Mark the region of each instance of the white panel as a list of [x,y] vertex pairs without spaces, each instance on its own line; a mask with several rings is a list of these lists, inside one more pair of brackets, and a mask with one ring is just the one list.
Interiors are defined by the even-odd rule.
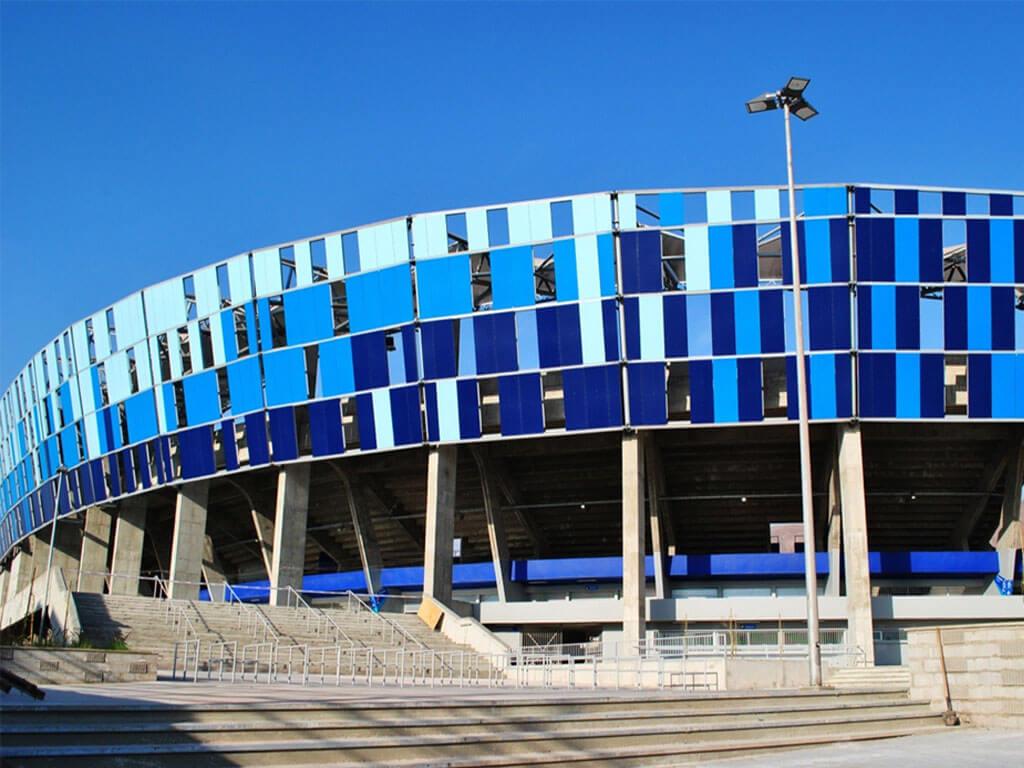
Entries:
[[227,263],[227,268],[229,284],[229,294],[232,304],[240,304],[244,303],[252,298],[252,289],[248,255],[242,255],[230,259]]
[[140,391],[152,388],[153,384],[153,373],[151,359],[148,346],[145,342],[135,345],[134,350],[137,376],[139,384]]
[[414,246],[417,258],[425,258],[447,254],[447,232],[445,214],[429,214],[415,217],[413,221],[413,232]]
[[163,385],[154,388],[157,416],[158,428],[161,433],[166,433],[168,430],[165,413],[163,391]]
[[509,240],[512,245],[530,242],[531,238],[531,231],[529,209],[527,204],[515,204],[507,207],[508,217]]
[[126,353],[122,351],[111,356],[105,363],[107,386],[110,403],[114,404],[127,398],[131,393],[129,369]]
[[575,235],[603,232],[611,230],[611,213],[610,196],[605,194],[576,197],[572,199],[573,227]]
[[376,247],[378,258],[378,265],[383,268],[397,263],[399,255],[394,246],[392,235],[392,225],[381,225],[373,228],[376,242]]
[[219,311],[220,307],[220,291],[217,279],[216,266],[212,266],[196,271],[193,276],[196,297],[197,313],[200,318]]
[[403,219],[392,222],[389,227],[391,237],[393,258],[393,263],[397,264],[409,262],[409,235],[407,221]]
[[281,282],[281,273],[279,252],[277,248],[253,252],[253,271],[257,296],[265,296],[280,293],[282,289]]
[[341,235],[332,235],[325,238],[325,253],[329,279],[341,279],[345,275]]
[[86,370],[89,366],[88,346],[87,335],[84,320],[72,326],[72,343],[75,357],[75,361],[79,372]]
[[[44,385],[43,366],[41,353],[37,352],[33,359],[33,369],[36,379],[37,402],[41,401],[43,397],[47,394],[47,390]],[[26,400],[31,401],[31,388],[26,393]],[[17,401],[17,407],[21,412],[21,403],[19,399],[15,398]]]
[[460,431],[457,389],[457,381],[453,379],[442,379],[437,382],[437,399],[439,438],[442,441],[454,441],[460,439]]
[[[90,318],[92,322],[95,354],[97,361],[101,361],[110,355],[109,339],[108,335],[106,322],[104,313],[97,313]],[[147,305],[147,317],[149,316],[148,307]],[[152,328],[152,319],[150,323]]]
[[[167,332],[169,362],[170,366],[172,379],[179,379],[182,375],[182,369],[180,353],[180,345],[178,336],[176,331]],[[154,359],[159,363],[159,358],[155,356]]]
[[51,387],[52,391],[56,391],[61,382],[61,378],[58,374],[57,357],[54,352],[52,343],[47,345],[47,363]]
[[72,376],[68,378],[69,388],[72,410],[72,416],[73,420],[79,420],[82,416],[81,400],[78,385],[78,376]]
[[81,399],[84,413],[88,413],[95,410],[95,393],[93,387],[91,370],[78,377],[78,382],[81,395]]
[[709,223],[729,223],[732,219],[731,191],[727,190],[711,190],[706,193],[707,214]]
[[372,392],[372,398],[376,439],[378,449],[390,448],[394,447],[394,442],[390,398],[390,389],[379,389]]
[[220,314],[210,316],[210,325],[213,357],[215,366],[225,365],[226,359],[224,345],[222,322],[222,318]]
[[583,363],[587,365],[606,362],[605,355],[602,306],[600,301],[587,301],[579,303]]
[[600,298],[601,294],[597,235],[586,235],[575,239],[576,253],[576,266],[578,278],[578,293],[579,299]]
[[466,211],[467,229],[469,248],[471,251],[486,250],[489,246],[486,209],[480,208]]
[[770,219],[780,219],[780,194],[778,190],[770,189],[760,189],[754,191],[755,205],[755,216],[757,220]]
[[620,229],[635,229],[637,225],[636,218],[636,193],[622,193],[618,195],[618,207],[619,223]]
[[84,427],[86,448],[91,459],[92,458],[98,457],[101,453],[98,435],[97,417],[93,414],[87,414],[83,421]]
[[188,321],[189,348],[192,367],[193,372],[198,372],[204,370],[203,359],[201,345],[201,335],[199,329],[198,320]]
[[532,241],[548,240],[552,239],[552,228],[550,203],[533,203],[529,204],[530,226]]
[[[182,279],[174,279],[149,288],[144,291],[146,314],[150,333],[155,334],[184,324],[187,317]],[[99,358],[99,337],[106,335],[106,323],[99,315],[99,322],[94,319],[94,329],[97,342],[97,354]]]
[[313,281],[313,274],[310,245],[308,241],[303,241],[294,244],[294,256],[296,264],[297,285],[301,287],[312,285]]
[[364,271],[376,269],[379,264],[376,248],[376,237],[371,228],[365,228],[357,231],[357,238],[359,253],[360,270]]

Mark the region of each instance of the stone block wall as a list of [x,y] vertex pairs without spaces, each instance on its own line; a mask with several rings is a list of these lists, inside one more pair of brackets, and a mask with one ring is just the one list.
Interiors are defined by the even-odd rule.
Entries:
[[140,652],[20,646],[0,646],[0,666],[27,679],[37,685],[50,685],[115,682],[150,681],[156,680],[158,658],[156,654]]

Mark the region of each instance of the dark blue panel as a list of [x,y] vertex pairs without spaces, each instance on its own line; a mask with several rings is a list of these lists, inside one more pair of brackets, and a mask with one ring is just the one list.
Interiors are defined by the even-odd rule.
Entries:
[[898,215],[915,215],[919,212],[918,203],[918,190],[901,190],[897,189],[894,194],[895,212]]
[[962,192],[942,192],[942,213],[946,216],[966,215],[966,193]]
[[898,349],[909,350],[920,348],[920,288],[916,286],[897,286],[895,290],[896,296],[896,344]]
[[441,320],[422,323],[420,327],[420,335],[422,346],[423,366],[424,370],[423,374],[426,379],[435,379],[455,376],[457,371],[456,364],[456,352],[454,332],[457,321],[447,320]]
[[602,302],[602,309],[605,353],[607,363],[619,360],[619,343],[618,314],[616,304],[616,300],[610,299]]
[[578,368],[564,371],[563,375],[566,428],[570,430],[607,427],[622,425],[622,413],[620,375],[618,366],[611,365],[592,368]]
[[415,385],[392,389],[390,393],[391,415],[395,445],[406,445],[422,442],[423,438],[420,411],[419,388]]
[[476,380],[458,380],[457,387],[460,435],[464,439],[470,439],[480,437],[481,433],[479,406],[479,392]]
[[848,354],[840,354],[835,357],[836,393],[836,416],[842,418],[849,418],[853,416],[852,390],[852,357]]
[[1011,287],[992,287],[991,293],[992,331],[992,350],[1013,350],[1015,341],[1015,320],[1014,316],[1015,296],[1015,289]]
[[865,418],[878,417],[894,417],[896,409],[895,378],[895,355],[891,353],[871,353],[858,355],[860,416]]
[[761,360],[757,358],[739,358],[737,362],[738,384],[738,411],[740,421],[761,421],[763,417],[763,403],[761,373]]
[[758,287],[758,263],[756,225],[752,224],[732,226],[734,270],[734,283],[736,287]]
[[498,373],[517,370],[517,360],[515,317],[514,312],[494,314],[484,314],[473,317],[477,372],[481,374]]
[[129,448],[117,454],[117,460],[122,470],[121,474],[124,486],[123,493],[134,493],[137,487],[131,452]]
[[813,287],[808,289],[809,338],[811,350],[841,349],[850,347],[849,289],[843,285],[831,287]]
[[829,225],[832,274],[832,282],[850,282],[850,256],[849,225],[846,219],[842,218],[830,220]]
[[401,330],[406,378],[406,382],[411,383],[417,381],[419,377],[416,342],[416,333],[413,325],[406,325]]
[[340,410],[341,400],[332,400],[310,403],[308,407],[312,452],[314,456],[322,456],[338,454],[344,452],[344,443],[343,430]]
[[759,292],[761,347],[762,354],[785,352],[785,341],[783,299],[782,290],[766,290]]
[[[790,243],[790,227],[783,225],[780,230],[781,238],[781,253],[783,277],[783,284],[792,285],[792,257]],[[798,242],[801,278],[806,283],[806,251],[804,227],[804,222],[798,222]]]
[[921,219],[919,223],[919,272],[921,282],[943,283],[943,246],[942,219]]
[[970,354],[968,358],[968,417],[973,418],[990,418],[992,405],[991,380],[991,356],[986,354]]
[[687,341],[687,335],[686,298],[685,294],[670,294],[663,298],[664,335],[665,351],[666,357],[684,357],[688,356]]
[[582,349],[578,306],[574,304],[541,307],[536,311],[538,331],[539,357],[541,367],[546,368],[582,364]]
[[246,438],[249,455],[249,466],[256,466],[270,463],[270,457],[265,417],[263,412],[245,415],[245,426]]
[[[106,475],[107,483],[109,487],[111,497],[116,497],[122,494],[122,488],[120,474],[120,464],[115,460],[112,459],[108,461],[108,471]],[[183,454],[185,453],[183,449],[180,454],[180,462],[184,462]]]
[[965,285],[955,286],[949,285],[945,287],[943,300],[944,318],[945,349],[952,350],[963,350],[967,348],[967,294]]
[[689,368],[691,395],[691,423],[714,423],[714,415],[713,363],[709,360],[690,361]]
[[644,232],[623,232],[620,236],[621,270],[623,284],[622,289],[625,294],[645,292],[657,292],[662,289],[661,246],[661,234],[657,231],[646,231]]
[[627,359],[639,359],[641,355],[641,346],[638,298],[626,297],[624,301],[624,321]]
[[995,216],[1013,216],[1013,203],[1012,196],[1008,194],[990,194],[990,215]]
[[163,463],[166,482],[171,482],[174,474],[173,465],[171,457],[171,438],[166,436],[158,439],[160,459]]
[[361,450],[371,450],[376,449],[375,419],[373,408],[372,395],[364,394],[356,396],[356,406],[359,437]]
[[389,376],[385,335],[383,330],[351,337],[354,378],[357,390],[373,389],[389,385]]
[[437,398],[437,385],[434,383],[426,383],[424,387],[424,401],[426,413],[427,432],[428,440],[434,442],[440,440],[439,433]]
[[866,219],[857,221],[857,258],[858,280],[865,281],[893,282],[895,278],[895,235],[893,219]]
[[[139,475],[143,489],[149,489],[151,486],[150,474],[146,452],[145,444],[134,445],[133,453],[134,465],[141,468]],[[233,449],[233,440],[232,442],[232,451]]]
[[1024,283],[1024,219],[1020,219],[1013,222],[1014,230],[1014,242],[1015,282],[1020,283]]
[[988,219],[974,219],[966,221],[967,243],[967,274],[968,282],[975,283],[988,283],[991,279],[990,238],[990,228]]
[[921,418],[943,418],[945,409],[944,370],[944,356],[940,354],[922,354],[920,358],[920,401],[921,405],[920,414]]
[[178,433],[179,449],[179,460],[183,478],[188,479],[210,475],[215,472],[212,426],[208,425]]
[[92,477],[89,464],[84,464],[76,469],[82,504],[87,505],[93,504],[96,500],[93,489]]
[[872,213],[871,202],[870,188],[858,187],[854,189],[854,205],[856,214],[868,214]]
[[229,419],[221,422],[220,427],[221,442],[223,451],[226,469],[230,471],[237,470],[239,466],[237,454],[237,447],[235,441],[235,433],[233,420]]
[[273,461],[278,462],[292,460],[298,457],[298,453],[294,410],[291,406],[269,410],[269,417]]
[[665,368],[664,363],[635,363],[627,366],[630,421],[631,425],[660,424],[667,423],[667,402]]
[[732,292],[726,293],[714,293],[710,295],[711,303],[712,327],[712,349],[714,355],[734,355],[736,350],[734,296]]
[[540,373],[498,377],[501,434],[506,435],[537,434],[544,430]]

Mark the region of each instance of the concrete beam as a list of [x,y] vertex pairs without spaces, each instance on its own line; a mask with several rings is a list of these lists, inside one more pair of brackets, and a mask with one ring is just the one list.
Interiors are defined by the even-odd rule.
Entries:
[[205,534],[202,561],[202,572],[203,578],[207,585],[211,601],[220,602],[225,601],[225,589],[223,585],[227,583],[226,571],[216,553],[212,537]]
[[132,497],[120,503],[118,510],[117,521],[115,527],[111,573],[110,593],[121,595],[137,595],[138,591],[146,521],[146,505],[144,497]]
[[624,652],[630,654],[646,636],[645,534],[644,507],[645,495],[645,482],[643,438],[642,434],[632,433],[622,435],[622,524],[623,546],[623,600],[622,639]]
[[270,599],[271,605],[287,605],[286,587],[291,587],[296,590],[301,590],[305,563],[307,520],[308,516],[310,468],[308,463],[287,465],[279,471],[276,500]]
[[169,583],[169,598],[198,600],[202,573],[203,559],[206,536],[207,509],[209,485],[208,481],[200,481],[181,486],[177,494],[172,542]]
[[344,485],[355,537],[359,552],[361,564],[368,592],[375,595],[381,594],[382,586],[381,578],[382,564],[382,557],[366,498],[362,487],[347,473],[337,469]]
[[424,596],[432,598],[446,605],[451,604],[456,474],[457,466],[457,447],[452,445],[432,446],[428,448],[426,514],[424,554]]
[[661,498],[665,495],[665,484],[660,452],[652,435],[643,435],[646,484],[648,519],[651,535],[651,550],[653,558],[655,579],[655,597],[660,600],[668,596],[668,582],[666,562],[668,555],[673,554],[675,549],[674,530]]
[[506,602],[522,596],[511,580],[511,562],[503,511],[501,503],[502,496],[497,481],[484,455],[474,446],[471,451],[479,471],[488,536],[499,602]]
[[80,555],[80,571],[77,584],[77,591],[92,593],[103,593],[109,555],[113,516],[108,509],[93,506],[86,509],[84,517],[84,524]]
[[839,435],[838,462],[847,603],[847,627],[848,641],[862,650],[868,665],[874,665],[873,624],[864,481],[862,444],[860,425],[841,425]]

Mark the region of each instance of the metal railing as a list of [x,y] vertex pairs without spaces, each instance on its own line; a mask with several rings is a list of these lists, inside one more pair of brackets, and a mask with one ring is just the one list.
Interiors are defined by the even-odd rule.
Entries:
[[426,646],[401,626],[381,613],[372,609],[361,597],[349,590],[346,594],[346,609],[355,614],[363,616],[369,624],[378,628],[382,640],[386,641],[390,645],[396,645],[404,646],[410,643],[423,650],[428,650]]
[[333,632],[335,642],[346,644],[351,647],[363,644],[355,641],[323,610],[310,604],[301,594],[292,587],[288,585],[286,599],[288,606],[293,606],[302,610],[306,617],[307,631],[312,626],[313,632],[318,635]]

